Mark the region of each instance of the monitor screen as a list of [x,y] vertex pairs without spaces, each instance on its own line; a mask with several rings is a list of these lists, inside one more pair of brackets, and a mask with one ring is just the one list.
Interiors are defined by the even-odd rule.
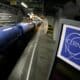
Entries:
[[61,37],[58,50],[57,53],[57,57],[65,62],[69,64],[76,69],[80,71],[80,27],[78,27],[71,25],[63,24],[63,29],[62,30]]

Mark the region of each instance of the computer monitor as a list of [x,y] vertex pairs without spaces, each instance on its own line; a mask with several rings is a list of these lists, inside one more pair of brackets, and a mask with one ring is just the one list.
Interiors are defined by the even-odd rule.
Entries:
[[[58,29],[56,36],[57,34],[57,44],[56,55],[55,60],[53,64],[53,68],[52,68],[53,72],[52,71],[51,76],[54,72],[58,72],[55,70],[53,70],[55,66],[56,67],[57,67],[56,63],[57,64],[65,65],[63,66],[67,68],[63,71],[70,70],[72,68],[74,69],[72,70],[75,75],[75,69],[79,74],[80,72],[80,22],[78,21],[71,20],[67,19],[60,19],[59,22],[58,27],[57,25]],[[61,60],[62,61],[57,61],[57,59]],[[68,64],[68,68],[67,65],[64,64]],[[59,69],[62,67],[61,65]],[[70,69],[69,67],[70,65]],[[66,73],[65,71],[64,73]],[[60,62],[62,63],[59,63]]]
[[58,50],[57,55],[57,57],[64,61],[65,62],[69,64],[73,67],[80,71],[80,27],[79,27],[72,25],[63,24],[63,27],[60,41]]

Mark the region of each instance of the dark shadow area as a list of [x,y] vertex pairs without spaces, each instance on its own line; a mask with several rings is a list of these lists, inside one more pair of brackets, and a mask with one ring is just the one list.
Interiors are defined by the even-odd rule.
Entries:
[[52,70],[51,75],[49,80],[80,80],[80,75],[79,71],[76,70],[72,67],[66,63],[61,60],[56,58],[54,65]]

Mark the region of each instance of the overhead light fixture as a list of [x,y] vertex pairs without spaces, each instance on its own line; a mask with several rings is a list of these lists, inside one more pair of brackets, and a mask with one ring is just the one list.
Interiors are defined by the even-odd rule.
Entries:
[[21,5],[26,8],[28,8],[28,5],[23,2],[21,2]]

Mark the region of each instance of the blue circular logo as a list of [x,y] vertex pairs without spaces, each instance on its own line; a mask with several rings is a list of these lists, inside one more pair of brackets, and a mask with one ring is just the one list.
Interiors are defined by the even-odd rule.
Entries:
[[72,33],[68,34],[65,40],[65,51],[66,51],[70,54],[70,58],[73,58],[77,60],[80,60],[80,34],[78,33]]

